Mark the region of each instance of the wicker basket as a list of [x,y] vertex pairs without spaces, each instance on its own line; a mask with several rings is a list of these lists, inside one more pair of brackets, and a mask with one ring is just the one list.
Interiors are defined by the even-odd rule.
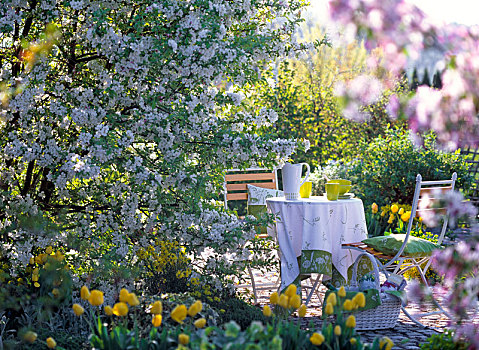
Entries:
[[[396,325],[401,308],[401,302],[398,298],[387,296],[381,299],[381,305],[371,309],[360,311],[355,313],[356,323],[356,330],[372,330],[392,328]],[[353,269],[351,283],[351,287],[357,287],[357,268],[361,259],[365,254],[370,260],[373,267],[373,271],[375,275],[376,289],[380,290],[380,279],[378,266],[374,257],[367,253],[362,253],[357,258],[354,264]]]

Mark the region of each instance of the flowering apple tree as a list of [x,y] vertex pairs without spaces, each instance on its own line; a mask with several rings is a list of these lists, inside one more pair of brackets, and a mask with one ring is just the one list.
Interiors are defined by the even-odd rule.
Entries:
[[[0,6],[1,132],[0,223],[2,231],[2,259],[17,267],[25,266],[36,250],[49,245],[60,247],[66,252],[70,263],[85,277],[119,278],[136,260],[135,251],[152,243],[155,237],[178,240],[199,260],[203,256],[202,273],[217,276],[234,271],[234,261],[245,259],[249,253],[243,246],[254,234],[253,225],[241,222],[218,203],[224,170],[258,164],[271,167],[287,160],[297,147],[305,148],[300,141],[271,139],[265,131],[277,118],[276,112],[259,107],[251,114],[242,108],[245,91],[261,78],[258,69],[279,56],[290,56],[311,46],[296,43],[292,35],[303,4],[302,0],[200,1],[158,0],[133,1],[57,0],[4,0]],[[30,219],[40,217],[42,225],[28,225]]]

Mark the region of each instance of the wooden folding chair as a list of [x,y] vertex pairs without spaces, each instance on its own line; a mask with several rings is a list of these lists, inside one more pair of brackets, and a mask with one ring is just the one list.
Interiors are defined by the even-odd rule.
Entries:
[[[277,173],[276,169],[272,170],[263,168],[251,168],[243,170],[237,169],[229,170],[225,176],[224,187],[224,198],[225,208],[229,210],[228,203],[232,201],[241,201],[246,202],[248,198],[248,184],[269,189],[278,189]],[[278,288],[280,281],[280,276],[275,283],[256,283],[253,272],[249,265],[247,268],[251,283],[252,284],[244,284],[236,286],[236,288],[252,288],[254,297],[254,302],[257,303],[257,292],[261,290],[273,290]],[[257,234],[264,239],[266,235]],[[240,214],[240,218],[244,218],[244,216]]]
[[[418,209],[420,202],[424,200],[423,196],[427,194],[431,200],[434,196],[439,193],[443,194],[454,191],[455,183],[457,179],[457,174],[453,173],[451,180],[431,181],[423,181],[422,176],[418,174],[416,178],[416,184],[410,216],[404,241],[397,253],[393,256],[385,254],[374,249],[361,242],[343,244],[342,249],[353,249],[368,253],[375,257],[381,272],[388,276],[390,272],[401,275],[411,269],[416,268],[424,284],[428,287],[428,283],[425,276],[431,264],[431,256],[412,257],[403,254],[405,248],[411,233],[414,218],[425,214],[426,211],[432,211],[437,214],[438,213],[443,216],[441,229],[437,243],[441,245],[444,238],[448,223],[447,213],[445,208]],[[425,316],[442,313],[451,318],[450,314],[446,311],[435,301],[434,301],[439,310],[433,312],[421,314],[416,318],[421,318]],[[403,306],[402,310],[412,321],[422,326],[422,324],[410,315]]]

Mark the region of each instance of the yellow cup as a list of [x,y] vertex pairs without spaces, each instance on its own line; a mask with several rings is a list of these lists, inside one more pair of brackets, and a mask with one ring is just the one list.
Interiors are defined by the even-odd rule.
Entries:
[[328,200],[333,201],[338,200],[340,185],[339,183],[326,183],[326,195]]
[[312,182],[310,181],[306,181],[300,188],[300,194],[301,198],[308,198],[311,196],[312,190]]

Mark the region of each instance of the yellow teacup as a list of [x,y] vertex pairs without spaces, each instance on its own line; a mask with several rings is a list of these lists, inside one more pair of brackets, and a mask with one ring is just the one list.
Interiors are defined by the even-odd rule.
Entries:
[[311,181],[307,181],[303,183],[300,188],[300,194],[301,198],[308,198],[311,196],[312,190],[312,183]]
[[330,183],[326,183],[325,188],[326,186],[326,195],[328,200],[333,201],[338,200],[339,192],[340,188],[340,184],[339,183],[335,183],[331,182]]

